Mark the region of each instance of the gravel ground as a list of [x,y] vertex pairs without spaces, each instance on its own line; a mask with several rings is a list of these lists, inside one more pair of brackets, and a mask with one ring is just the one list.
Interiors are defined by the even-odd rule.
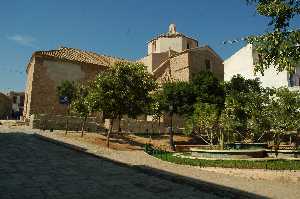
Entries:
[[81,142],[74,139],[70,139],[68,136],[64,137],[62,132],[49,133],[22,127],[6,128],[2,126],[0,131],[13,132],[26,132],[30,133],[35,132],[43,136],[44,136],[67,143],[79,146],[86,149],[89,152],[104,157],[121,162],[133,165],[145,165],[145,166],[175,174],[227,187],[232,188],[270,198],[300,198],[300,171],[276,171],[254,170],[225,169],[223,168],[205,168],[193,167],[185,165],[178,165],[162,161],[146,154],[142,150],[130,151],[118,151],[88,143]]

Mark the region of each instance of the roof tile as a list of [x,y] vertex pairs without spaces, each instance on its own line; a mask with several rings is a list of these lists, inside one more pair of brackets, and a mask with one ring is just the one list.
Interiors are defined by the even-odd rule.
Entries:
[[79,49],[63,47],[60,47],[60,48],[56,50],[44,51],[36,51],[33,55],[38,55],[51,57],[65,60],[81,62],[83,63],[99,65],[104,66],[109,66],[119,61],[127,61],[127,60],[119,58],[103,55],[98,54],[93,52],[84,51]]

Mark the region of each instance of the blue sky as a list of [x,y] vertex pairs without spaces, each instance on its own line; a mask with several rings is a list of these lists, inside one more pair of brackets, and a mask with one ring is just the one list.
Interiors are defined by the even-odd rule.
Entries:
[[[0,91],[14,90],[19,91],[24,90],[26,75],[25,70],[32,53],[37,50],[46,50],[55,49],[61,46],[71,47],[94,51],[98,53],[121,57],[133,60],[143,57],[146,53],[146,42],[156,35],[167,31],[169,23],[175,23],[178,31],[199,40],[200,44],[209,44],[224,60],[244,45],[243,41],[233,44],[221,44],[226,40],[232,40],[253,34],[259,34],[268,30],[267,26],[268,22],[266,18],[256,15],[254,6],[247,6],[244,0],[185,0],[117,0],[25,0],[1,0],[0,9]],[[300,21],[299,16],[292,24],[299,27]]]

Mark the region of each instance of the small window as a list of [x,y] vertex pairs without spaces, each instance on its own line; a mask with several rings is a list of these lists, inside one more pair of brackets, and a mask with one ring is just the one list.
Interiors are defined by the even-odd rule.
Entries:
[[206,59],[205,62],[205,64],[206,70],[210,71],[211,69],[211,67],[210,60]]
[[153,41],[152,46],[152,52],[156,52],[156,41]]
[[190,45],[191,44],[187,43],[187,49],[190,49]]

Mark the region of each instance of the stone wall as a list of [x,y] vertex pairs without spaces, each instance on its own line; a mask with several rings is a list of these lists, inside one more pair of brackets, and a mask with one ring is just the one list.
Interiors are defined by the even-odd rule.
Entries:
[[205,71],[206,69],[206,65],[205,61],[208,60],[209,60],[211,68],[210,70],[219,80],[223,80],[224,78],[224,69],[223,60],[213,53],[207,48],[203,48],[198,50],[193,51],[193,50],[189,52],[189,57],[190,75],[191,73],[190,77],[191,79],[193,75],[198,73],[201,71]]
[[66,110],[66,106],[59,104],[58,97],[56,91],[57,86],[64,80],[85,82],[94,78],[100,72],[106,69],[106,67],[102,67],[98,65],[87,64],[83,64],[68,62],[52,59],[48,59],[41,57],[34,57],[34,63],[30,64],[28,71],[27,84],[25,98],[25,118],[29,119],[31,114],[65,114]]
[[[170,117],[166,116],[165,116],[161,118],[161,122],[156,121],[158,120],[153,120],[152,122],[152,119],[148,121],[146,120],[133,119],[125,117],[126,118],[122,118],[120,125],[122,132],[129,133],[146,133],[157,134],[155,133],[167,134],[169,133],[170,119]],[[175,133],[182,133],[183,131],[183,121],[182,117],[175,115],[173,117],[173,128]],[[113,125],[113,129],[114,131],[118,131],[119,127],[119,120],[114,120]],[[104,125],[105,128],[108,129],[110,128],[110,120],[106,118]]]
[[31,96],[32,90],[33,75],[35,62],[35,58],[33,56],[32,59],[30,63],[28,64],[26,72],[27,72],[27,78],[26,82],[25,97],[24,104],[23,117],[29,119],[30,113]]
[[188,53],[184,53],[175,57],[171,58],[170,63],[171,74],[172,78],[177,80],[184,81],[189,81],[190,79],[189,59],[189,55]]
[[[30,118],[29,126],[34,129],[43,129],[47,130],[51,129],[58,130],[65,130],[66,124],[66,119],[68,118],[68,129],[72,131],[80,131],[83,119],[79,117],[73,116],[69,116],[67,117],[62,115],[58,115],[40,114],[32,114]],[[88,117],[87,120],[85,128],[86,131],[94,132],[99,131],[104,131],[103,125],[100,124],[96,122],[96,118],[94,117]]]

